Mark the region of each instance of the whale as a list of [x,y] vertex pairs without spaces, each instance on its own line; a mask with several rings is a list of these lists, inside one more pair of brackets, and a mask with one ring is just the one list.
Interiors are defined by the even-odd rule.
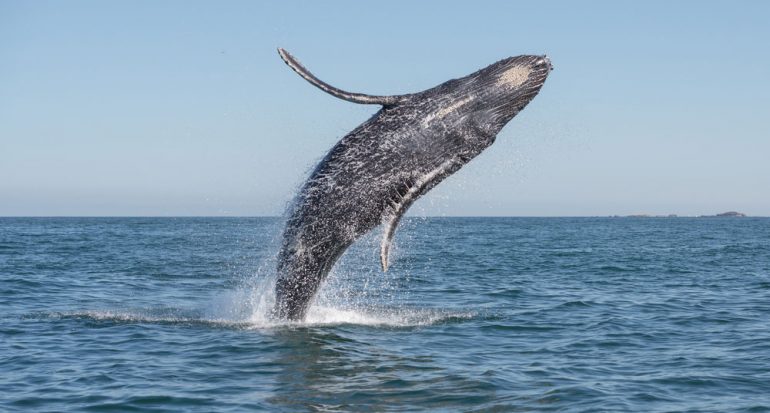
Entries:
[[334,97],[355,103],[381,106],[374,115],[339,140],[319,162],[287,208],[286,219],[277,259],[273,318],[302,321],[322,283],[340,257],[357,239],[380,225],[384,227],[379,253],[382,270],[388,271],[391,246],[400,220],[416,200],[468,163],[493,143],[501,129],[522,110],[539,92],[553,67],[547,55],[521,55],[503,59],[464,77],[450,80],[420,92],[397,95],[373,95],[348,92],[325,83],[309,71],[292,55],[284,49],[278,48],[279,57],[297,74],[313,85]]

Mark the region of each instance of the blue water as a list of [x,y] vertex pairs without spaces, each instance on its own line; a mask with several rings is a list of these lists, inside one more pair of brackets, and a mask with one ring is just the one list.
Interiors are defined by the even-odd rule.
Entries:
[[304,323],[281,324],[264,317],[272,301],[270,283],[280,222],[270,218],[1,218],[0,223],[0,411],[180,411],[631,411],[770,412],[770,218],[413,218],[404,222],[397,235],[391,270],[379,272],[377,232],[365,238],[342,258]]

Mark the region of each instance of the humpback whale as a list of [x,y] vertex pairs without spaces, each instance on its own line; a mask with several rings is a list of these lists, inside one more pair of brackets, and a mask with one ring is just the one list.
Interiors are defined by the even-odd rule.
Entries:
[[391,244],[400,219],[417,199],[467,163],[494,142],[499,131],[538,94],[553,66],[546,55],[524,55],[507,58],[462,78],[450,80],[432,88],[412,94],[379,96],[348,92],[325,83],[310,72],[286,50],[279,48],[278,53],[287,65],[308,82],[337,98],[360,104],[381,105],[380,110],[334,145],[313,171],[290,205],[277,262],[276,299],[273,316],[281,319],[300,320],[304,318],[309,304],[337,260],[356,239],[381,224],[386,226],[380,249],[380,259],[383,272],[388,269]]

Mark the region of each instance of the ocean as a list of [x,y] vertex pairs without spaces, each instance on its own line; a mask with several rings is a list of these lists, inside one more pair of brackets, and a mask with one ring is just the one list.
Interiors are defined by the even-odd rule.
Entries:
[[388,273],[381,273],[378,260],[380,230],[365,237],[343,256],[322,289],[304,323],[280,323],[266,317],[273,300],[271,283],[282,222],[276,218],[0,218],[0,411],[7,412],[323,412],[346,411],[590,412],[603,411],[666,412],[770,412],[770,218],[407,218],[398,230]]

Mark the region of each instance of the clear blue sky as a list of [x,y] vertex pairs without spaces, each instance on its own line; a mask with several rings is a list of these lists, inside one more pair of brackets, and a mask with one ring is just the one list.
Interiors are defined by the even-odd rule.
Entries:
[[735,209],[754,215],[770,215],[770,2],[721,1],[494,2],[404,1],[370,2],[13,1],[0,0],[0,215],[279,215],[312,166],[340,137],[373,114],[378,108],[340,101],[313,88],[288,69],[277,56],[276,47],[286,47],[322,79],[343,89],[364,93],[393,94],[418,91],[467,74],[504,57],[527,53],[548,53],[556,67],[538,98],[503,130],[492,147],[416,204],[412,213],[432,215],[510,215],[709,214]]

